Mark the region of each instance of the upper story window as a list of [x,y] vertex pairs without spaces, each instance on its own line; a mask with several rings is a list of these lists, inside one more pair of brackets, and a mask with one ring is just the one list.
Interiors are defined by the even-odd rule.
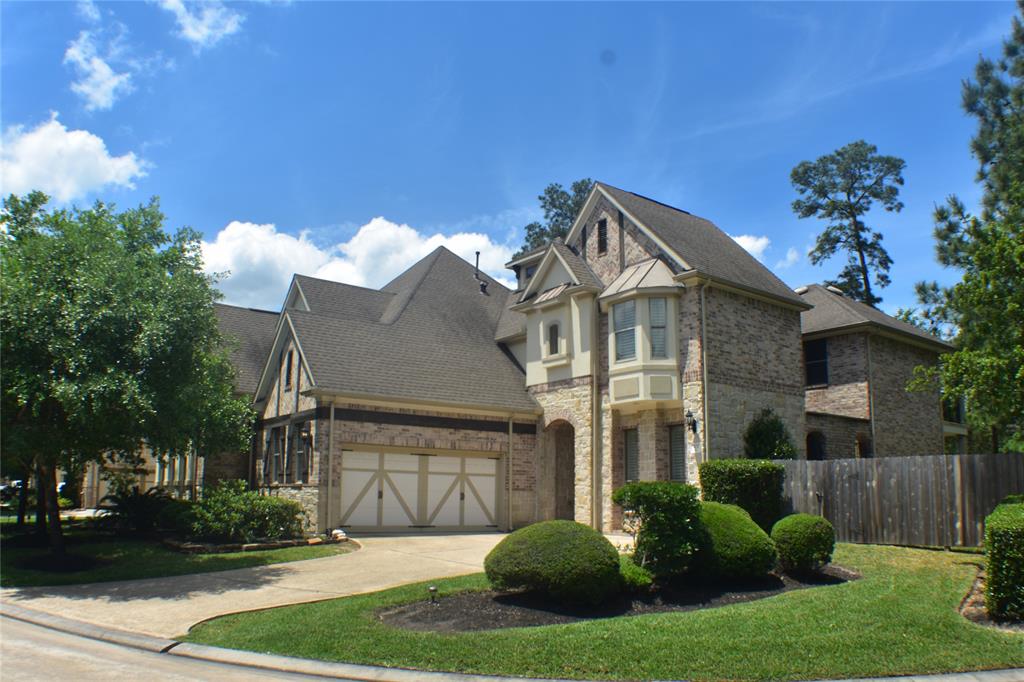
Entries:
[[665,298],[650,298],[649,306],[651,358],[667,358],[667,304]]
[[291,387],[292,383],[292,375],[293,355],[293,351],[289,350],[287,354],[285,368],[285,377],[284,384],[286,388]]
[[805,370],[805,386],[811,386],[828,385],[828,352],[827,339],[818,339],[811,341],[806,341],[803,345]]
[[625,477],[627,482],[639,480],[639,462],[638,429],[626,429],[623,431],[624,443]]
[[608,243],[607,236],[607,220],[602,219],[599,220],[597,225],[598,237],[598,253],[603,254],[607,252]]
[[525,271],[524,281],[532,278],[536,272],[537,268],[536,264],[526,266]]
[[615,338],[615,357],[616,361],[635,359],[636,355],[635,330],[636,324],[636,304],[635,300],[631,300],[613,305],[613,323]]
[[553,323],[548,326],[548,332],[547,347],[548,355],[557,355],[560,350],[560,331],[558,323]]
[[965,423],[965,407],[963,398],[949,397],[942,400],[942,412],[944,421],[962,424]]

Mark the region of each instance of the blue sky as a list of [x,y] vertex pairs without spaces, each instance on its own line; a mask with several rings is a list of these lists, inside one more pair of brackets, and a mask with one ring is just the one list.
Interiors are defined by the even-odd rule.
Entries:
[[790,168],[860,138],[906,160],[903,213],[871,215],[894,261],[891,286],[881,291],[885,311],[913,304],[913,283],[921,278],[956,279],[935,263],[931,234],[933,206],[951,192],[973,205],[980,197],[968,144],[976,124],[960,109],[960,82],[971,75],[979,54],[997,56],[1015,10],[1013,3],[501,4],[186,3],[164,0],[144,3],[1,3],[2,193],[44,188],[58,204],[86,205],[98,198],[129,207],[158,194],[171,228],[189,224],[203,233],[208,267],[233,274],[221,284],[230,303],[277,308],[293,271],[377,287],[441,243],[470,258],[477,249],[491,274],[509,276],[500,266],[521,243],[523,225],[539,217],[536,196],[548,182],[593,177],[702,215],[737,237],[790,286],[823,280],[842,268],[841,257],[820,268],[808,264],[805,254],[822,225],[793,215]]

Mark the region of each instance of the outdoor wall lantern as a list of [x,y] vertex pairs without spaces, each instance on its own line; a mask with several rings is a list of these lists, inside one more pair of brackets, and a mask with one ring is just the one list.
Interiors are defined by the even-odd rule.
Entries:
[[302,426],[299,433],[300,438],[304,443],[309,444],[311,440],[311,430],[310,423],[306,421]]
[[693,415],[692,411],[688,410],[685,415],[686,423],[688,427],[692,432],[692,433],[696,434],[698,429],[698,423],[696,419]]

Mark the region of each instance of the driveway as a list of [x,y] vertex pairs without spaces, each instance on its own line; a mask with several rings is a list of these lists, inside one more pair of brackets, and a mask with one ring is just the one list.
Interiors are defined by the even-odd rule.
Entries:
[[338,556],[236,570],[150,579],[53,587],[7,588],[0,590],[0,600],[10,603],[98,625],[167,638],[183,635],[196,623],[225,614],[372,592],[410,583],[482,571],[484,556],[505,536],[497,533],[483,534],[368,537],[359,539],[361,550]]

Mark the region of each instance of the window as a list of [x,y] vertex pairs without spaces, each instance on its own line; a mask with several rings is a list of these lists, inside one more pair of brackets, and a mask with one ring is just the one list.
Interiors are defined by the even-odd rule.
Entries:
[[625,469],[626,482],[639,480],[639,464],[638,433],[637,429],[626,429],[623,431],[624,441]]
[[558,355],[560,348],[560,340],[559,325],[556,323],[551,323],[548,328],[548,355]]
[[856,456],[864,458],[874,456],[872,439],[867,434],[857,434],[856,439]]
[[667,314],[667,306],[665,298],[650,298],[649,303],[650,329],[650,339],[651,347],[650,354],[652,358],[667,358],[667,341],[666,336]]
[[961,424],[965,422],[965,416],[964,403],[963,399],[955,397],[948,397],[943,400],[942,405],[943,420],[950,422]]
[[805,386],[828,385],[828,366],[827,339],[817,339],[819,340],[808,341],[803,344],[805,368]]
[[613,306],[613,321],[615,337],[615,361],[634,359],[636,354],[635,341],[635,330],[636,308],[635,301],[630,300]]
[[526,266],[525,273],[525,279],[528,280],[533,277],[535,273],[537,268],[537,264]]
[[267,448],[267,454],[265,462],[264,473],[265,480],[269,483],[281,482],[284,477],[284,443],[283,441],[284,437],[283,428],[277,427],[270,431]]
[[821,460],[826,459],[826,442],[824,434],[817,431],[813,431],[807,434],[806,440],[807,460]]
[[670,471],[670,477],[671,481],[685,482],[686,478],[685,453],[686,451],[686,430],[685,425],[673,425],[669,427]]
[[607,221],[604,219],[599,220],[597,225],[598,233],[598,253],[603,254],[607,252]]
[[293,351],[289,350],[287,356],[285,367],[285,379],[284,383],[286,388],[292,386],[292,373],[293,355]]
[[587,229],[585,224],[581,230],[581,254],[584,259],[586,259],[587,243]]
[[292,425],[287,429],[286,450],[286,456],[283,474],[280,478],[282,483],[292,483],[296,481],[298,445],[299,446],[297,435],[297,425]]

